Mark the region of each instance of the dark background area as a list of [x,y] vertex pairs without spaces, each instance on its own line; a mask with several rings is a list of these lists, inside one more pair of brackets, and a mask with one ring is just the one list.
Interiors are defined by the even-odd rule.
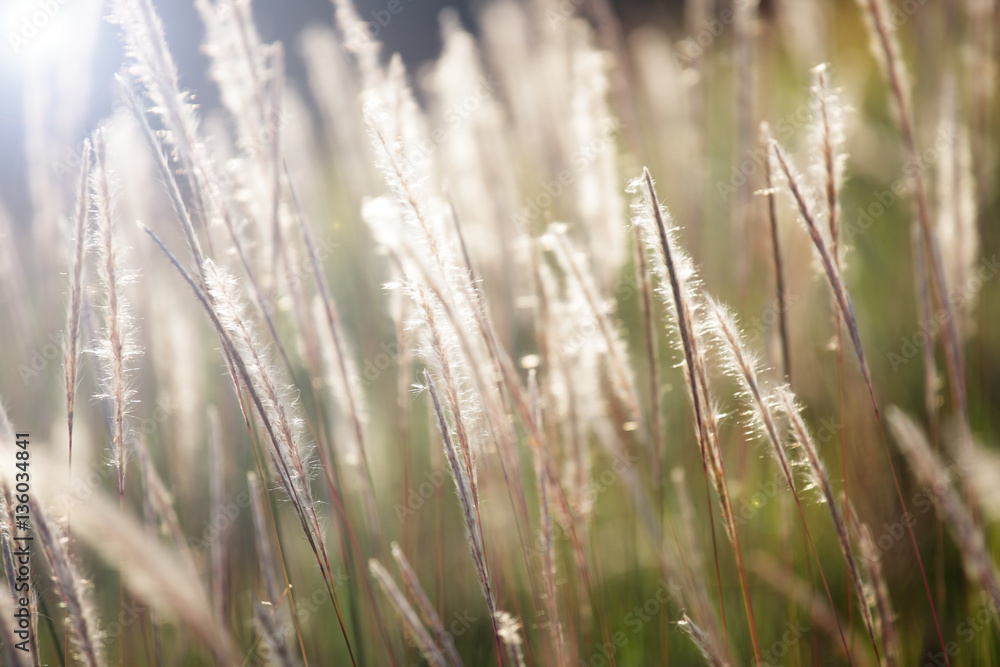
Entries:
[[[5,26],[0,52],[0,156],[0,197],[19,227],[30,218],[25,162],[24,77],[23,55],[16,53],[10,43],[9,26]],[[467,29],[475,32],[480,0],[402,0],[406,9],[406,21],[393,21],[379,29],[377,37],[384,45],[384,57],[398,52],[413,71],[423,62],[436,57],[440,50],[438,16],[444,7],[455,7]],[[208,62],[201,50],[204,33],[202,22],[192,0],[153,0],[162,19],[170,47],[181,77],[181,87],[195,92],[198,103],[209,110],[218,104],[218,90],[207,77]],[[292,84],[304,80],[304,66],[298,52],[298,37],[304,27],[317,24],[333,27],[334,6],[329,0],[258,0],[251,2],[256,24],[263,42],[282,41],[286,47],[286,70]],[[92,127],[111,111],[115,93],[112,76],[122,63],[122,48],[118,35],[119,27],[102,20],[93,68],[93,87],[85,114],[87,127]],[[626,0],[613,3],[626,29],[648,22],[666,25],[682,20],[683,0]],[[384,9],[389,0],[355,0],[361,20],[373,21],[372,12]],[[5,0],[8,8],[20,3],[25,6],[35,5],[39,0]],[[110,14],[110,3],[103,0],[67,0],[71,2],[102,2],[104,15]],[[66,15],[57,15],[52,21],[67,20]],[[304,93],[306,86],[298,86]]]

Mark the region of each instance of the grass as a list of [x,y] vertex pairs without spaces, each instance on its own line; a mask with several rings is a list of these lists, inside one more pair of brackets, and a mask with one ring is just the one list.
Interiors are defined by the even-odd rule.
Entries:
[[[163,665],[546,665],[1000,665],[995,432],[996,304],[993,77],[997,23],[983,6],[885,2],[685,4],[683,21],[622,20],[602,1],[572,17],[541,4],[495,0],[480,7],[471,33],[450,9],[441,14],[442,54],[415,72],[377,38],[351,0],[331,4],[334,29],[312,26],[295,45],[263,41],[248,1],[196,1],[220,109],[201,108],[186,89],[153,0],[113,0],[109,16],[126,49],[113,85],[123,103],[96,127],[66,137],[81,160],[64,184],[47,173],[40,124],[26,126],[33,219],[0,228],[1,298],[12,319],[12,347],[0,361],[0,540],[7,586],[0,593],[1,664]],[[18,516],[27,507],[36,541],[31,596],[18,588]],[[15,433],[31,432],[29,491],[19,473]],[[17,651],[17,607],[30,608],[32,651]],[[291,58],[303,59],[307,80],[285,77]],[[35,100],[46,91],[58,78],[29,80]]]

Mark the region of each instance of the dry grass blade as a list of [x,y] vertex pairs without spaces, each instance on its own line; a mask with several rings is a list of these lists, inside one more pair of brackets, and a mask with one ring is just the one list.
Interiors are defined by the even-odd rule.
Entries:
[[[816,218],[803,187],[790,160],[775,140],[771,140],[771,151],[779,165],[798,207],[800,219],[806,227],[821,260],[825,273],[852,342],[868,392],[870,401],[881,431],[880,436],[888,463],[897,497],[905,513],[907,508],[884,433],[881,415],[875,395],[868,365],[865,358],[858,325],[851,301],[827,242],[817,224]],[[943,649],[945,644],[922,558],[911,526],[907,525],[910,541],[920,570],[939,641]],[[935,244],[934,239],[930,237],[930,244]],[[946,653],[945,661],[950,664]]]
[[91,146],[89,140],[85,140],[82,152],[80,178],[77,194],[77,204],[74,225],[75,235],[73,261],[71,269],[70,295],[66,318],[66,334],[63,361],[65,375],[68,437],[68,457],[70,468],[72,463],[73,426],[79,355],[79,330],[83,299],[83,283],[86,252],[87,222],[89,218],[89,182],[91,163]]
[[865,589],[858,566],[851,547],[847,525],[837,503],[829,478],[811,435],[802,419],[793,394],[786,387],[778,388],[777,394],[783,410],[788,418],[795,441],[802,448],[814,482],[819,489],[833,521],[841,551],[847,565],[847,570],[857,596],[863,621],[878,660],[879,652],[871,609],[866,598]]
[[900,658],[900,641],[896,621],[883,570],[881,554],[869,527],[859,519],[852,505],[845,501],[848,513],[848,519],[861,553],[861,562],[866,572],[875,606],[878,611],[875,619],[877,631],[882,642],[887,667],[896,667]]
[[259,568],[263,576],[268,603],[277,606],[283,598],[277,576],[268,533],[267,516],[265,506],[266,498],[256,473],[250,472],[247,476],[250,496],[256,548],[259,563]]
[[[792,384],[790,344],[787,309],[787,295],[785,283],[785,271],[779,233],[776,190],[773,182],[772,167],[770,159],[764,158],[766,196],[768,204],[768,214],[773,267],[775,278],[775,284],[776,304],[778,312],[780,341],[781,345],[783,375],[787,383]],[[761,123],[761,139],[765,151],[768,150],[770,139],[769,129],[766,123]]]
[[[489,573],[478,507],[478,501],[468,470],[465,466],[452,435],[452,428],[449,424],[437,390],[429,372],[424,370],[424,380],[431,396],[436,420],[443,441],[447,461],[454,480],[464,520],[469,548],[478,580],[483,592],[494,626],[498,659],[502,640],[496,620],[497,605]],[[452,413],[457,423],[461,417]]]
[[692,641],[699,650],[707,663],[713,667],[726,667],[729,663],[723,660],[709,649],[711,645],[709,639],[704,630],[692,621],[686,613],[682,615],[682,620],[677,623],[678,627],[690,637]]
[[[872,663],[866,652],[855,655],[848,653],[840,640],[843,629],[848,625],[838,614],[834,608],[815,593],[811,584],[791,571],[776,559],[765,552],[757,552],[750,557],[749,566],[766,584],[787,598],[807,613],[814,627],[832,639],[842,655],[860,667],[869,667]],[[857,632],[852,633],[851,644],[865,641]]]
[[1000,618],[994,606],[1000,598],[1000,583],[995,565],[982,530],[975,523],[970,513],[952,486],[945,467],[932,449],[924,433],[915,421],[898,408],[892,407],[888,414],[889,423],[899,446],[905,455],[916,478],[925,486],[934,490],[930,496],[958,546],[966,574],[971,582],[980,586],[992,602],[991,608],[993,618],[1000,629]]
[[[209,449],[211,477],[210,486],[212,525],[225,525],[224,508],[225,489],[222,445],[218,414],[213,405],[207,410],[209,426]],[[218,619],[225,620],[225,602],[224,597],[225,585],[226,541],[224,534],[220,534],[211,542],[212,599]]]
[[[49,566],[57,592],[65,606],[71,638],[79,659],[89,667],[102,667],[107,664],[97,618],[90,598],[89,583],[81,576],[66,547],[66,541],[60,528],[50,522],[35,499],[30,497],[29,505],[34,521],[35,532]],[[77,515],[80,534],[86,539],[89,527],[92,531],[96,526],[89,525]],[[96,532],[98,536],[107,529],[107,525],[101,525]],[[187,587],[190,583],[181,581],[181,586]]]
[[877,409],[872,382],[860,335],[859,329],[850,296],[842,279],[835,256],[819,226],[816,214],[809,201],[805,186],[786,153],[773,138],[770,143],[771,151],[778,164],[799,211],[799,218],[806,228],[820,259],[829,284],[846,327],[857,357],[861,371],[873,404]]
[[92,186],[95,208],[97,215],[95,244],[100,255],[99,270],[105,297],[105,331],[95,351],[102,366],[101,382],[105,397],[110,401],[112,414],[110,450],[117,475],[119,498],[124,499],[129,428],[127,422],[134,395],[128,376],[131,370],[126,365],[137,352],[130,335],[131,317],[126,300],[121,291],[128,278],[121,264],[118,247],[114,239],[113,225],[114,205],[111,177],[108,171],[103,133],[99,130],[94,137],[95,165]]
[[165,616],[178,618],[210,649],[216,661],[227,667],[240,664],[235,645],[218,618],[214,614],[210,603],[195,574],[160,544],[149,537],[137,521],[103,498],[95,496],[75,509],[73,516],[75,533],[101,556],[108,564],[121,569],[126,585],[135,596]]
[[[776,412],[780,405],[779,401],[762,387],[758,378],[757,360],[745,346],[737,324],[729,312],[706,295],[705,300],[714,324],[713,329],[720,341],[727,361],[726,370],[742,387],[746,399],[751,405],[750,425],[755,430],[762,430],[777,461],[794,499],[809,549],[817,567],[829,602],[833,606],[832,595],[809,529],[799,494],[796,488],[792,468],[786,454]],[[838,628],[840,640],[847,655],[854,660],[842,629]]]
[[[304,532],[322,573],[327,590],[336,610],[339,625],[350,655],[352,664],[356,664],[334,584],[325,542],[315,539],[320,531],[317,517],[306,513],[306,507],[301,500],[290,468],[282,453],[282,441],[272,423],[273,406],[269,399],[266,408],[265,401],[257,390],[247,362],[241,357],[211,298],[202,290],[191,275],[151,229],[141,227],[156,244],[183,278],[207,313],[221,341],[224,353],[232,362],[232,375],[238,393],[242,387],[247,390],[268,435],[269,453],[285,489],[292,501]],[[230,325],[241,326],[241,320],[229,321]],[[260,382],[259,371],[255,378]]]
[[392,554],[400,571],[406,591],[416,604],[424,623],[433,630],[438,645],[442,650],[452,667],[460,667],[463,663],[456,650],[450,633],[448,633],[405,555],[399,545],[393,541],[391,548]]
[[923,238],[923,248],[928,258],[929,277],[937,304],[945,312],[942,334],[950,387],[965,439],[970,437],[964,367],[957,322],[947,281],[940,247],[933,229],[923,173],[924,161],[917,145],[913,115],[910,103],[910,88],[906,71],[894,33],[892,20],[885,0],[859,0],[872,42],[872,52],[878,60],[888,81],[906,151],[910,174],[914,180],[918,220]]
[[6,591],[0,591],[0,643],[3,647],[0,655],[4,655],[11,667],[30,667],[31,663],[24,651],[16,647],[19,643],[19,637],[15,635],[15,631],[12,619],[15,619],[15,609],[10,594]]
[[[442,437],[447,460],[454,479],[465,524],[470,550],[478,578],[491,613],[496,611],[495,600],[487,569],[482,530],[478,513],[478,501],[475,496],[471,473],[471,467],[464,462],[468,460],[469,452],[460,453],[452,434],[452,428],[447,419],[434,382],[428,372],[424,370],[424,378],[432,399],[434,411],[439,431]],[[452,412],[456,423],[460,420],[460,416]]]
[[429,663],[435,667],[448,667],[448,663],[424,626],[421,622],[419,617],[395,583],[391,576],[381,564],[376,559],[369,559],[369,570],[391,602],[417,646]]
[[[696,294],[693,290],[694,275],[689,259],[674,248],[673,231],[668,225],[648,169],[644,169],[641,187],[644,191],[649,212],[639,216],[640,223],[653,228],[647,230],[647,243],[658,249],[658,256],[664,265],[659,269],[665,273],[661,282],[669,285],[668,303],[675,317],[685,361],[684,368],[689,398],[693,408],[695,424],[706,480],[706,504],[711,507],[707,483],[710,476],[719,497],[720,507],[726,532],[732,546],[738,570],[743,600],[756,659],[760,663],[760,651],[752,605],[747,584],[735,518],[718,443],[716,420],[710,401],[709,385],[695,317]],[[721,581],[716,553],[716,574],[721,603]],[[723,626],[725,634],[725,616]]]

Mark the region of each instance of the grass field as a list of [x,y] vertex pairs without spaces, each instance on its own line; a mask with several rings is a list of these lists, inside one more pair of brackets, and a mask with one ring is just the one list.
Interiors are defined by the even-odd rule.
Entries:
[[[24,71],[24,192],[0,214],[0,301],[4,325],[0,373],[0,537],[6,585],[0,591],[0,665],[46,665],[507,665],[1000,665],[998,359],[996,87],[1000,6],[990,0],[773,0],[613,6],[606,0],[493,0],[440,14],[440,55],[405,65],[384,34],[399,34],[425,8],[408,0],[361,6],[338,0],[325,8],[333,23],[309,25],[289,43],[265,41],[253,18],[267,0],[194,0],[202,25],[163,26],[155,0],[63,3],[37,1],[7,35]],[[199,34],[215,103],[202,106],[170,36]],[[88,81],[112,51],[98,37],[110,22],[124,49],[114,77]],[[114,91],[111,113],[95,125],[86,120],[87,86]]]

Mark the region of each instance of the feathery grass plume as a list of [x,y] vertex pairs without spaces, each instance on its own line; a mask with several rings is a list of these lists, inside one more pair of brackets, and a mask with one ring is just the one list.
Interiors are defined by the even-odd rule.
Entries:
[[802,450],[812,481],[819,490],[833,521],[839,545],[847,566],[848,574],[852,581],[865,627],[878,660],[879,652],[871,609],[865,594],[865,589],[858,566],[851,547],[847,525],[836,500],[829,478],[811,435],[800,414],[800,409],[792,392],[785,387],[779,387],[776,391],[778,401],[789,422],[794,440]]
[[537,298],[539,302],[538,334],[542,351],[550,370],[545,376],[547,388],[553,399],[553,407],[562,426],[561,438],[553,438],[553,442],[563,442],[561,481],[566,488],[573,519],[585,526],[591,517],[594,499],[587,486],[592,474],[593,459],[588,437],[591,430],[597,431],[600,427],[597,420],[604,419],[604,403],[595,382],[598,375],[598,351],[590,342],[591,336],[580,337],[580,333],[590,329],[590,321],[581,316],[588,311],[573,306],[571,300],[574,295],[561,295],[553,269],[546,263],[537,259],[534,263]]
[[[867,653],[848,653],[841,641],[841,634],[848,625],[837,613],[836,609],[815,592],[811,583],[799,576],[765,551],[757,551],[748,560],[748,565],[765,583],[807,613],[814,627],[832,639],[841,655],[859,667],[868,667],[873,664]],[[864,641],[863,637],[853,630],[850,645]]]
[[624,209],[617,166],[616,136],[620,131],[617,119],[612,117],[608,104],[609,81],[607,72],[612,67],[608,53],[595,49],[589,25],[583,21],[574,21],[571,27],[570,69],[572,78],[570,129],[576,146],[601,146],[592,159],[572,167],[580,170],[575,179],[575,206],[579,216],[579,228],[587,238],[595,284],[605,291],[613,286],[626,256],[626,226],[622,213]]
[[[684,613],[682,616],[682,620],[677,622],[677,626],[690,637],[692,641],[699,650],[708,664],[714,667],[726,667],[729,663],[710,650],[709,636]],[[758,660],[758,664],[763,664]]]
[[18,638],[14,633],[13,619],[15,618],[15,608],[11,595],[6,591],[0,591],[0,642],[3,646],[2,655],[6,656],[7,663],[12,667],[30,667],[31,664],[24,652],[14,647],[19,643]]
[[845,500],[848,520],[861,554],[860,560],[865,571],[871,588],[871,594],[878,612],[875,616],[876,630],[882,642],[887,667],[896,667],[901,656],[898,631],[896,625],[896,619],[883,570],[881,554],[868,525],[860,521],[852,505]]
[[310,26],[304,29],[299,39],[299,51],[305,65],[310,89],[320,113],[331,151],[338,156],[339,163],[344,165],[344,175],[351,187],[351,191],[358,199],[375,191],[375,179],[369,155],[360,108],[357,104],[360,84],[352,66],[341,54],[348,44],[331,29]]
[[289,647],[288,642],[282,630],[284,614],[280,612],[280,605],[284,595],[278,592],[283,588],[279,586],[267,528],[264,493],[258,478],[254,471],[247,474],[257,555],[267,598],[266,602],[255,601],[255,618],[266,643],[275,659],[275,663],[281,667],[289,667],[298,664]]
[[459,667],[463,664],[455,647],[451,634],[449,634],[433,606],[401,548],[394,541],[391,545],[391,550],[403,580],[405,589],[416,605],[425,624],[432,629],[438,646],[452,667]]
[[[700,305],[695,291],[698,281],[692,262],[676,245],[675,230],[669,215],[661,206],[649,170],[644,167],[643,177],[634,181],[629,190],[643,193],[635,204],[634,222],[644,231],[646,245],[654,249],[654,266],[660,278],[660,292],[676,324],[685,361],[683,368],[693,412],[696,433],[701,453],[706,484],[706,503],[711,513],[711,499],[707,485],[710,478],[718,494],[723,521],[736,561],[744,604],[756,659],[760,663],[760,650],[735,519],[721,455],[718,445],[716,416],[712,405],[702,349],[702,318],[694,316]],[[721,608],[722,590],[713,530],[713,549],[715,553],[716,573]],[[723,615],[724,632],[726,627]]]
[[499,610],[496,614],[496,623],[498,627],[498,634],[502,640],[507,651],[508,658],[512,664],[518,667],[525,667],[526,665],[523,647],[523,638],[521,635],[521,624],[519,620],[507,612]]
[[781,431],[774,411],[778,406],[774,396],[762,388],[758,375],[759,360],[746,346],[734,317],[729,310],[706,294],[704,299],[710,319],[710,330],[716,337],[725,359],[723,367],[726,373],[735,379],[741,388],[744,400],[749,404],[748,425],[755,431],[762,433],[771,445],[770,450],[775,457],[792,493],[797,495],[792,468],[783,449]]
[[770,139],[770,153],[776,161],[786,184],[794,199],[799,213],[799,218],[808,232],[818,255],[838,308],[846,326],[868,391],[873,405],[877,409],[871,377],[851,299],[842,278],[836,261],[827,239],[819,225],[819,221],[813,196],[804,180],[797,172],[791,160],[775,139]]
[[277,625],[275,617],[270,606],[256,601],[254,608],[256,621],[264,643],[268,649],[268,663],[277,667],[295,667],[300,664],[292,654],[287,640],[283,635],[281,627]]
[[310,449],[303,441],[301,421],[293,411],[289,390],[280,383],[273,368],[250,326],[235,278],[210,259],[206,259],[204,268],[209,291],[218,319],[231,338],[236,352],[247,370],[247,380],[261,402],[264,414],[259,415],[273,427],[270,452],[282,486],[295,508],[312,544],[320,545],[325,553],[324,541],[309,483],[310,479],[309,467]]
[[500,657],[502,639],[497,617],[498,610],[488,567],[479,508],[478,493],[472,483],[474,478],[462,462],[463,456],[457,449],[467,449],[468,445],[462,443],[458,425],[461,420],[460,414],[455,414],[455,404],[450,402],[452,391],[449,390],[449,407],[452,412],[458,444],[452,437],[452,428],[449,424],[435,384],[429,372],[424,370],[424,380],[431,396],[437,424],[443,440],[446,458],[454,480],[465,524],[467,539],[477,578],[482,589],[493,624],[498,661]]
[[603,300],[582,254],[572,244],[567,235],[566,225],[554,222],[542,238],[544,245],[553,250],[561,268],[577,289],[566,289],[570,293],[577,293],[583,296],[584,303],[597,325],[604,343],[604,352],[612,377],[612,384],[615,393],[625,406],[630,420],[638,427],[642,422],[635,379],[628,361],[627,350],[618,330],[610,321],[608,310],[611,304],[607,300]]
[[66,396],[68,437],[68,454],[70,467],[72,462],[73,426],[79,355],[79,330],[83,299],[83,286],[86,251],[87,225],[90,208],[89,183],[91,164],[91,145],[89,139],[84,139],[81,160],[80,180],[77,192],[77,203],[74,224],[75,235],[73,260],[70,276],[70,293],[66,319],[66,336],[64,341],[63,360]]
[[[195,279],[181,264],[153,231],[139,224],[160,249],[189,286],[208,315],[220,339],[227,361],[232,360],[231,373],[237,392],[246,389],[264,426],[270,444],[269,453],[280,480],[294,507],[310,547],[321,570],[328,593],[336,611],[339,625],[353,665],[356,663],[337,595],[326,547],[322,537],[314,505],[310,502],[305,504],[297,489],[303,476],[293,474],[294,464],[285,460],[286,439],[281,425],[272,423],[272,417],[281,417],[266,386],[260,386],[265,395],[258,391],[258,384],[266,384],[265,368],[252,345],[246,350],[247,340],[253,341],[241,317],[242,304],[230,302],[217,311],[215,298],[202,291]],[[228,329],[236,329],[235,335],[240,341],[238,347]],[[250,354],[246,361],[240,353],[241,348]]]
[[[705,301],[711,317],[712,329],[720,343],[726,360],[725,367],[726,373],[735,378],[741,387],[746,402],[750,404],[748,423],[752,430],[762,433],[771,445],[770,449],[776,458],[794,499],[809,549],[814,559],[830,604],[834,604],[827,580],[807,524],[799,493],[796,488],[792,465],[789,461],[783,445],[782,431],[776,413],[780,406],[779,400],[760,385],[757,372],[758,360],[745,346],[736,321],[728,310],[706,295]],[[842,629],[839,635],[846,652],[851,653]]]
[[186,203],[180,189],[174,170],[169,163],[164,147],[149,123],[145,110],[136,93],[134,80],[129,75],[117,75],[116,80],[128,107],[140,128],[142,136],[152,156],[160,179],[166,191],[198,270],[199,284],[204,288],[204,278],[202,270],[204,255]]
[[121,289],[131,280],[131,274],[124,269],[120,254],[120,249],[114,238],[114,210],[116,197],[111,175],[108,170],[103,132],[99,129],[94,138],[95,166],[92,177],[93,203],[97,218],[94,243],[99,257],[99,273],[104,293],[104,331],[95,351],[101,370],[102,398],[109,400],[111,407],[111,435],[110,450],[117,477],[119,496],[124,500],[125,488],[125,476],[130,434],[128,422],[135,394],[130,377],[133,371],[129,366],[131,361],[139,352],[131,336],[132,320],[129,305]]
[[[783,374],[785,381],[791,385],[792,379],[790,344],[787,309],[787,297],[784,264],[780,241],[776,195],[777,191],[773,182],[772,166],[770,158],[764,158],[765,188],[763,194],[767,197],[772,263],[775,279],[775,291],[778,314]],[[763,150],[768,151],[771,139],[769,128],[767,122],[762,122],[760,127]]]
[[235,124],[239,166],[238,170],[227,165],[227,171],[237,179],[242,193],[237,202],[256,224],[261,239],[270,239],[269,243],[261,244],[261,251],[269,256],[268,272],[265,276],[267,284],[276,284],[278,278],[276,264],[282,252],[278,207],[280,199],[280,131],[285,121],[276,103],[283,89],[283,58],[280,44],[262,45],[252,18],[249,0],[196,0],[195,5],[205,26],[204,52],[210,57],[209,74],[219,87],[221,100]]
[[973,334],[974,319],[973,314],[978,297],[980,282],[971,280],[979,254],[980,241],[976,221],[976,182],[973,174],[969,131],[958,119],[954,78],[949,76],[945,80],[942,96],[942,115],[936,136],[945,137],[946,141],[940,155],[937,177],[937,194],[938,214],[934,230],[940,243],[945,276],[952,290],[961,290],[964,296],[963,305],[957,313],[959,320],[955,325],[961,342]]
[[1000,453],[973,441],[963,446],[954,447],[959,468],[963,473],[965,484],[976,504],[976,510],[981,510],[988,523],[1000,519]]
[[847,158],[843,148],[845,142],[844,121],[844,108],[837,92],[829,86],[829,65],[821,64],[813,69],[813,82],[811,90],[811,114],[814,122],[810,125],[810,151],[813,161],[811,168],[818,191],[822,192],[825,203],[826,220],[835,264],[840,268],[840,216],[839,193]]
[[[77,658],[90,667],[98,667],[106,664],[103,643],[98,621],[90,597],[90,585],[80,574],[67,549],[66,541],[61,528],[50,522],[32,494],[29,498],[29,505],[37,537],[50,569],[57,593],[62,600],[66,610],[66,619]],[[86,536],[88,527],[85,521],[78,521],[81,535]]]
[[[491,614],[496,612],[495,600],[487,568],[482,528],[479,515],[479,503],[475,485],[475,470],[462,422],[461,411],[457,412],[457,389],[446,389],[454,426],[449,424],[437,390],[429,372],[425,369],[424,378],[432,399],[437,425],[442,436],[447,462],[454,478],[460,505],[462,509],[469,546],[476,572]],[[451,376],[444,376],[445,386],[449,384]],[[452,437],[453,427],[456,435]]]
[[[958,330],[940,246],[933,228],[923,173],[923,160],[916,141],[914,120],[910,104],[910,89],[906,71],[895,36],[886,0],[856,0],[862,10],[871,41],[871,50],[880,64],[889,84],[907,157],[908,174],[914,179],[917,215],[924,243],[923,248],[928,258],[929,276],[936,302],[945,314],[942,337],[950,388],[963,430],[963,437],[967,440],[971,437],[970,433],[963,357]],[[943,647],[943,638],[939,630],[939,639]]]
[[369,570],[378,583],[383,592],[390,601],[403,623],[410,637],[412,637],[420,651],[430,664],[436,667],[449,667],[445,658],[421,621],[419,616],[399,589],[388,571],[376,559],[369,559]]
[[[505,291],[517,289],[516,258],[512,253],[496,253],[495,248],[511,246],[519,232],[516,226],[508,224],[518,205],[516,199],[517,161],[513,159],[504,107],[501,103],[503,88],[494,71],[485,69],[475,37],[464,29],[457,11],[445,10],[439,16],[442,38],[442,50],[431,77],[434,94],[430,112],[437,124],[445,124],[448,129],[440,147],[437,160],[450,198],[454,198],[456,209],[470,213],[461,221],[467,230],[469,253],[486,279],[505,285]],[[512,294],[502,295],[498,289],[494,296],[504,308],[509,308]],[[478,101],[470,114],[464,111],[472,98]]]
[[121,25],[127,54],[133,65],[130,72],[141,82],[154,110],[161,119],[166,130],[164,137],[167,144],[173,147],[173,159],[179,161],[194,200],[194,212],[204,231],[211,251],[211,238],[207,234],[209,212],[207,208],[212,169],[209,153],[198,133],[199,122],[195,106],[191,100],[191,94],[178,88],[178,72],[166,42],[162,23],[153,6],[152,0],[114,0],[112,20]]
[[971,583],[979,585],[991,600],[992,617],[1000,629],[1000,617],[996,612],[995,606],[1000,599],[1000,583],[995,565],[981,528],[977,526],[970,513],[952,486],[944,465],[931,448],[924,433],[914,420],[894,405],[887,413],[890,427],[914,474],[921,484],[934,490],[930,495],[941,517],[951,533],[959,549],[966,574]]
[[[842,280],[838,267],[834,262],[827,242],[818,226],[812,203],[807,199],[808,195],[790,160],[778,143],[772,139],[770,153],[778,163],[787,185],[797,205],[800,219],[806,227],[819,256],[826,276],[851,339],[868,392],[871,404],[881,431],[882,421],[867,362],[865,358],[858,325],[850,297]],[[921,573],[940,644],[944,648],[944,640],[923,562],[912,526],[906,525],[911,545]],[[883,430],[879,435],[888,463],[897,497],[904,512],[908,511]],[[924,232],[924,241],[928,241],[928,234]],[[963,416],[962,423],[967,427],[967,422]],[[931,237],[930,242],[934,244],[935,240]],[[961,403],[964,407],[964,398]]]

